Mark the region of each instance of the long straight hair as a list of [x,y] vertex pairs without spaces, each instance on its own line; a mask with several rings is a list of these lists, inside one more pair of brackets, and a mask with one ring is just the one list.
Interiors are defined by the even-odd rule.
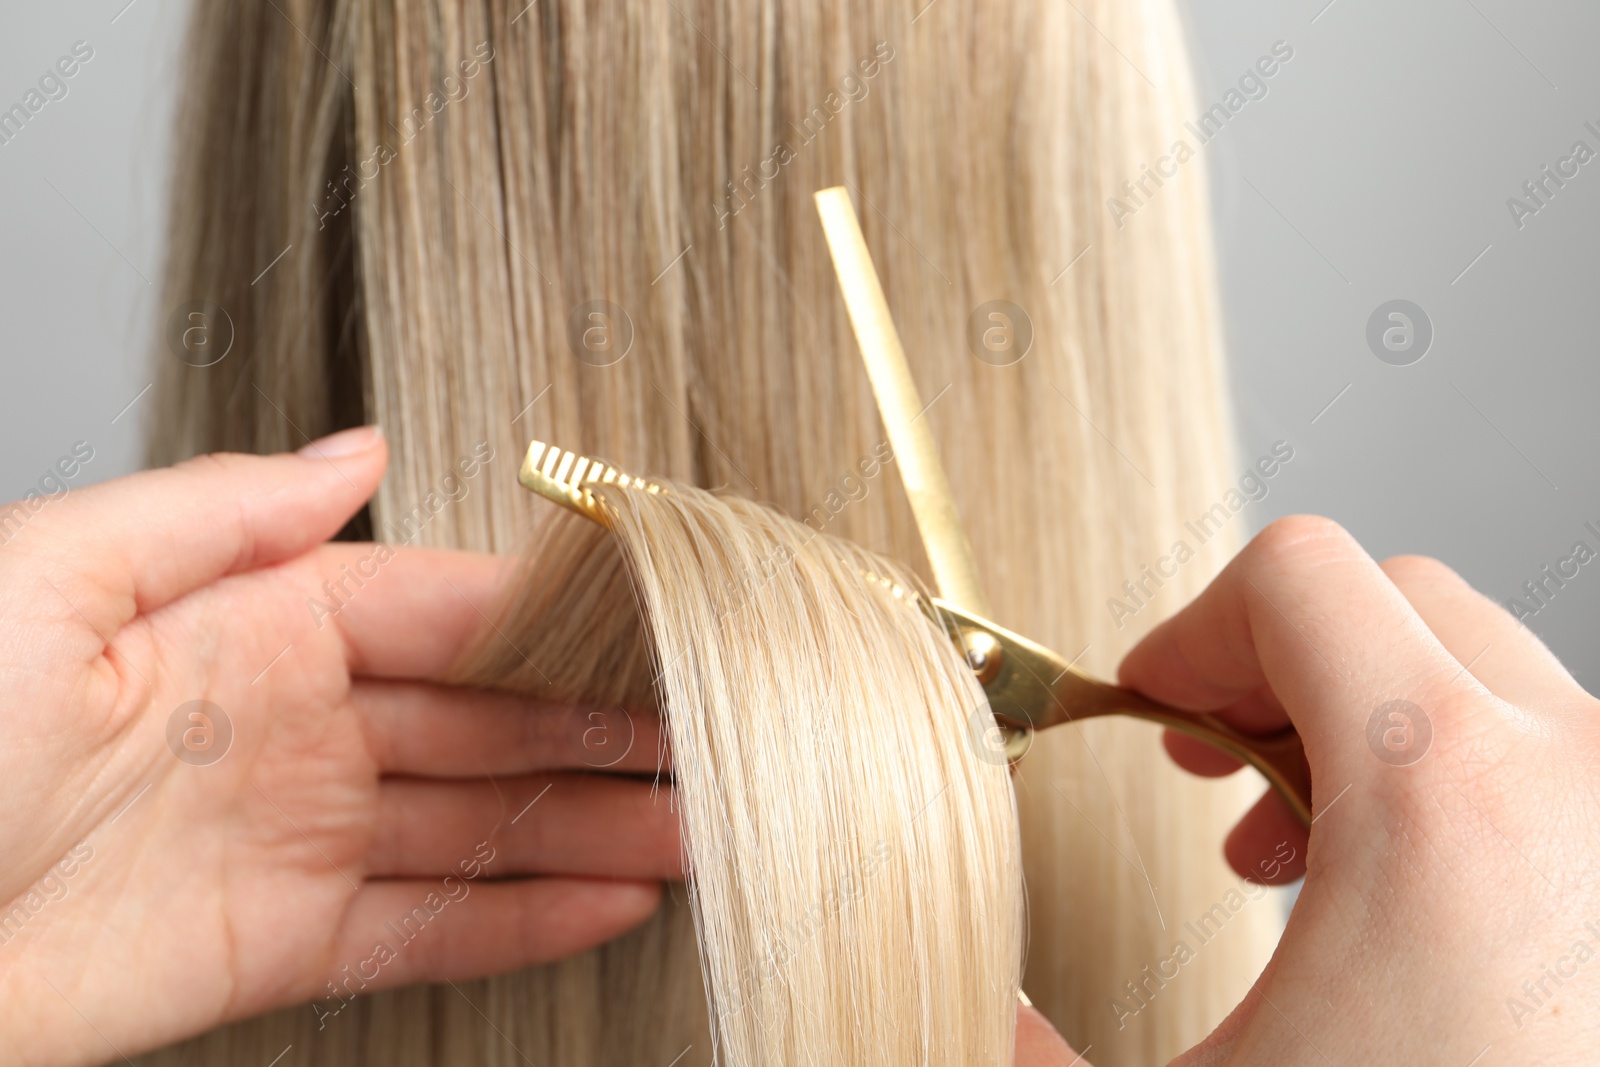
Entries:
[[[1188,66],[1171,0],[1005,0],[606,0],[198,0],[192,25],[167,290],[170,305],[203,299],[230,314],[234,348],[213,367],[189,367],[165,354],[151,458],[166,463],[205,449],[276,450],[370,419],[389,430],[392,470],[353,535],[505,553],[549,540],[548,507],[516,487],[514,458],[536,437],[640,471],[741,496],[922,571],[926,565],[843,310],[810,195],[828,185],[851,187],[999,620],[1104,673],[1146,626],[1198,589],[1232,548],[1226,533],[1202,541],[1185,530],[1232,482],[1202,166],[1166,179],[1149,170],[1193,112]],[[1102,1067],[1169,1057],[1200,1038],[1242,997],[1267,956],[1276,922],[1263,908],[1233,916],[1200,946],[1186,928],[1234,887],[1216,845],[1248,787],[1186,780],[1168,765],[1151,728],[1103,720],[1042,735],[1015,775],[1030,919],[1024,987],[1037,1005]],[[711,1047],[688,909],[672,905],[635,934],[573,960],[462,988],[535,1063],[636,1065]],[[201,1038],[216,1053],[295,1043],[285,1063],[444,1063],[503,1054],[474,1008],[449,988],[372,996],[340,1036],[319,1035],[306,1008]],[[462,456],[495,455],[474,491],[438,509],[438,479]],[[1185,545],[1175,576],[1144,565]],[[1180,941],[1193,950],[1177,974],[1164,966]]]

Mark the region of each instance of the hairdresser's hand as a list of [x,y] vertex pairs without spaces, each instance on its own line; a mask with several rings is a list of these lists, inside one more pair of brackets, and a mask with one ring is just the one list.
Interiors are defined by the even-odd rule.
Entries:
[[[1225,853],[1242,876],[1282,882],[1305,872],[1304,886],[1278,950],[1245,1002],[1182,1064],[1592,1064],[1600,1027],[1600,704],[1581,689],[1533,634],[1435,560],[1402,557],[1378,566],[1345,531],[1325,519],[1295,518],[1275,523],[1253,541],[1194,603],[1153,632],[1122,664],[1121,679],[1153,697],[1191,710],[1221,711],[1241,728],[1270,732],[1291,720],[1303,737],[1313,774],[1315,823],[1308,839],[1275,796],[1266,797],[1229,837]],[[1168,740],[1177,761],[1201,773],[1227,772],[1229,764],[1198,748]]]
[[[0,1058],[8,1064],[84,1064],[116,1060],[243,1016],[314,998],[326,1027],[356,991],[481,975],[578,952],[638,924],[658,905],[658,880],[678,873],[678,831],[664,795],[652,799],[649,781],[571,773],[611,761],[583,743],[601,724],[581,712],[431,685],[483,623],[502,570],[490,556],[326,542],[375,490],[387,460],[382,435],[361,429],[327,439],[298,456],[212,456],[73,492],[38,511],[0,547],[0,700],[0,1002]],[[655,771],[658,736],[641,717],[631,752],[615,769]],[[341,587],[336,615],[325,582]]]

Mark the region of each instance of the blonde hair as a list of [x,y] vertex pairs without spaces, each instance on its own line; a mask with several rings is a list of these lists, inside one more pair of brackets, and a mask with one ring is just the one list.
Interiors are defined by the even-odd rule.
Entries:
[[[1211,537],[1125,628],[1105,602],[1175,541],[1230,481],[1203,179],[1192,167],[1119,223],[1103,207],[1191,115],[1188,69],[1170,0],[1015,0],[999,7],[926,1],[543,0],[534,7],[494,0],[198,0],[175,207],[168,303],[205,298],[233,316],[234,352],[207,369],[166,360],[152,458],[161,463],[204,449],[272,450],[369,418],[388,427],[394,460],[361,534],[500,552],[551,539],[540,505],[515,486],[513,459],[533,436],[647,472],[761,501],[820,530],[920,568],[924,561],[849,331],[810,198],[818,187],[850,184],[999,620],[1106,674],[1140,629],[1196,591],[1231,546]],[[1249,786],[1190,781],[1168,766],[1149,727],[1103,721],[1042,736],[1015,776],[1029,901],[1028,994],[1100,1067],[1169,1057],[1204,1035],[1243,995],[1270,948],[1274,919],[1262,909],[1235,917],[1175,979],[1150,984],[1147,972],[1231,885],[1216,843]],[[690,926],[672,906],[634,935],[573,960],[464,988],[515,1045],[539,1064],[664,1063],[686,1045],[709,1048]],[[208,1037],[217,1049],[301,1034],[285,1062],[380,1063],[395,1048],[485,1050],[498,1040],[453,989],[376,995],[342,1037],[317,1039],[307,1010]],[[419,509],[450,464],[482,447],[497,457],[470,493],[442,510]],[[921,662],[876,665],[857,682],[882,694]],[[966,338],[1006,319],[1015,332],[999,354]],[[823,619],[854,640],[858,621]],[[826,667],[797,656],[797,675]],[[603,666],[579,659],[598,686]]]
[[[547,540],[530,559],[518,599],[459,668],[459,677],[547,697],[594,699],[593,655],[563,656],[540,636],[565,628],[608,650],[637,648],[638,621],[628,609],[636,589],[654,655],[648,664],[606,652],[611,698],[647,708],[653,682],[666,715],[715,1046],[731,1065],[826,1063],[1009,1065],[1022,944],[1020,847],[1013,796],[1003,758],[994,758],[972,723],[988,705],[953,643],[917,608],[898,566],[751,503],[680,486],[663,495],[610,488],[617,535],[632,578],[631,588],[595,536]],[[654,1025],[643,1012],[633,1027]]]

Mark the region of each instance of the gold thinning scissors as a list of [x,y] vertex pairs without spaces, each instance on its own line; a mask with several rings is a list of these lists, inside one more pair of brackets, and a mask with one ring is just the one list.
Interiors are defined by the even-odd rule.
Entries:
[[1125,715],[1159,724],[1216,747],[1255,767],[1284,799],[1304,826],[1311,823],[1310,773],[1301,739],[1292,726],[1271,735],[1247,735],[1211,714],[1185,712],[1091,677],[1051,650],[993,622],[978,580],[973,553],[961,523],[916,387],[847,189],[833,186],[814,195],[845,303],[939,593],[926,608],[960,646],[982,685],[997,722],[1008,729],[1004,747],[1011,759],[1020,759],[1031,743],[1032,731],[1104,715]]
[[[847,191],[838,187],[814,194],[843,295],[939,593],[932,598],[895,590],[918,604],[955,641],[982,687],[1004,740],[991,752],[1014,763],[1026,753],[1035,730],[1106,715],[1125,715],[1160,724],[1218,748],[1255,767],[1282,796],[1302,823],[1310,826],[1310,774],[1300,737],[1292,727],[1266,736],[1244,734],[1212,714],[1184,712],[1092,677],[1053,651],[991,621],[968,540],[963,529],[917,391]],[[652,493],[670,491],[660,484],[628,474],[604,463],[534,440],[518,472],[523,486],[606,527],[611,519],[590,486],[599,484]]]

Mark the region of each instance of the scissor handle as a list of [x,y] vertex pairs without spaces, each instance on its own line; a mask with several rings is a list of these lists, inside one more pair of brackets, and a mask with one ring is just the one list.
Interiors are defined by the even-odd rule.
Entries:
[[1184,712],[1164,706],[1130,690],[1082,677],[1078,681],[1105,689],[1110,702],[1123,705],[1074,715],[1075,720],[1095,715],[1120,714],[1156,723],[1226,752],[1254,767],[1282,797],[1302,824],[1309,828],[1312,820],[1311,797],[1311,774],[1300,735],[1292,725],[1270,735],[1252,735],[1241,732],[1213,714]]
[[1266,736],[1243,733],[1213,714],[1187,712],[1153,700],[1134,691],[1093,678],[1048,649],[976,615],[935,598],[927,609],[963,650],[985,693],[998,724],[1013,728],[1005,752],[1014,758],[1027,750],[1027,738],[1017,731],[1035,730],[1106,715],[1125,715],[1169,727],[1228,753],[1256,768],[1283,798],[1304,826],[1311,825],[1311,776],[1301,738],[1292,726]]

